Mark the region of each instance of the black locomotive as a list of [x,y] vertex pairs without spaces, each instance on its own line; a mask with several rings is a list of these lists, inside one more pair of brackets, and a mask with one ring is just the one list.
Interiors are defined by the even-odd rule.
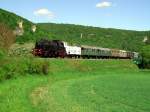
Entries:
[[66,53],[64,45],[62,41],[56,40],[50,40],[52,41],[45,39],[41,39],[41,40],[36,42],[35,47],[32,52],[35,56],[46,57],[63,57],[61,58],[65,57]]

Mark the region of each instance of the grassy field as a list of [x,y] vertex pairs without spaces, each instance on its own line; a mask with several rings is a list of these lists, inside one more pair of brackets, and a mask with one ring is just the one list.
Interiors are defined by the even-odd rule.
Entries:
[[[79,60],[57,59],[46,59],[49,63],[49,74],[45,76],[43,75],[34,75],[26,74],[26,75],[0,82],[0,112],[149,112],[150,110],[150,75],[150,71],[146,70],[142,71],[137,68],[130,60],[98,60],[100,61],[92,60]],[[44,60],[42,59],[35,59],[38,60]]]

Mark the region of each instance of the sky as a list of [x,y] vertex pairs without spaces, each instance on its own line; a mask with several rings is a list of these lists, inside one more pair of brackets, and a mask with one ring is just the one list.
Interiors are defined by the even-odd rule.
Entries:
[[120,29],[137,30],[150,30],[150,0],[0,0],[0,8],[4,9],[5,10],[13,12],[35,23],[46,23],[50,22],[55,23],[59,23],[76,24],[89,26],[93,26],[107,28],[116,28]]

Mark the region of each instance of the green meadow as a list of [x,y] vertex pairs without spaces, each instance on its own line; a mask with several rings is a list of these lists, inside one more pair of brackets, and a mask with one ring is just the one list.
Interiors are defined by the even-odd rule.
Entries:
[[[9,77],[5,77],[5,80],[1,80],[0,85],[0,112],[150,112],[150,106],[150,70],[139,70],[136,65],[133,64],[131,60],[82,60],[60,59],[39,59],[41,58],[28,59],[20,57],[15,59],[15,57],[11,63],[10,59],[6,59],[3,63],[10,63],[12,64],[3,66],[1,73],[6,73],[7,69],[11,68],[14,70],[10,73]],[[39,71],[34,70],[30,70],[32,68],[31,66],[40,65],[43,63],[47,63],[48,74],[44,74]],[[32,62],[36,63],[35,65],[31,65]],[[40,69],[40,67],[36,66],[36,69]],[[30,68],[28,68],[29,64]]]

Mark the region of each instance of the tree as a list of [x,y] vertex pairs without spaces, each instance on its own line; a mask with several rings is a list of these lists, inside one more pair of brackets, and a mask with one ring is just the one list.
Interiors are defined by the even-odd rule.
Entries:
[[142,57],[142,62],[140,66],[143,68],[147,68],[150,69],[150,45],[146,45],[143,47],[142,48],[140,52]]
[[0,24],[0,48],[8,50],[6,49],[10,49],[8,48],[15,42],[15,38],[16,39],[14,34],[13,31],[8,28],[5,24],[1,23]]

